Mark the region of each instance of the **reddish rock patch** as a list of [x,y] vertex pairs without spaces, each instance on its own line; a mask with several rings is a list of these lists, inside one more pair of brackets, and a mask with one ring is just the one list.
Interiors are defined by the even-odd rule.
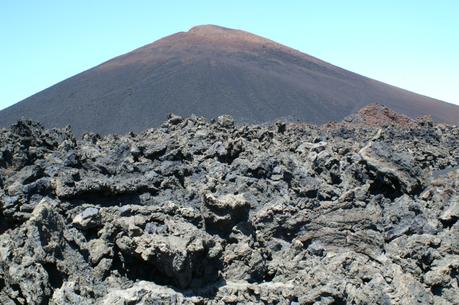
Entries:
[[353,123],[370,125],[373,126],[379,126],[381,127],[389,125],[396,125],[399,127],[414,127],[416,124],[416,122],[410,118],[402,114],[398,113],[383,105],[379,104],[370,104],[360,109],[357,113],[352,115],[345,119],[345,121]]

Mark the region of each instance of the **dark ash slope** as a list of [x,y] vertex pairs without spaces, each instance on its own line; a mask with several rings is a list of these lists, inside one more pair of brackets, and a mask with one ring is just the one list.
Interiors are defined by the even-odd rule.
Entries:
[[76,132],[93,131],[104,133],[119,133],[142,130],[159,125],[170,112],[186,115],[193,114],[213,117],[223,114],[232,114],[238,121],[257,122],[268,121],[281,117],[316,123],[341,119],[370,103],[383,103],[397,111],[413,117],[423,114],[431,114],[434,120],[455,123],[459,121],[459,107],[400,89],[339,68],[300,52],[247,32],[214,26],[198,26],[187,32],[180,32],[118,57],[89,70],[63,81],[0,112],[0,126],[6,127],[23,117],[38,120],[48,127],[60,127],[70,124]]

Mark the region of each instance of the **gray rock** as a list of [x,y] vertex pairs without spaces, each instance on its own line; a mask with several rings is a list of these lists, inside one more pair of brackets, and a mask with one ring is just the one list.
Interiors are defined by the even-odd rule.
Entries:
[[101,225],[101,219],[99,211],[99,209],[92,207],[88,208],[87,208],[80,213],[76,215],[73,219],[72,223],[79,228],[83,230],[89,229],[97,227]]
[[203,195],[203,202],[202,211],[205,222],[206,228],[209,232],[216,232],[225,234],[229,234],[234,226],[241,221],[248,219],[248,213],[250,208],[250,204],[246,200],[242,194],[237,195],[227,194],[216,198],[213,194],[207,193]]
[[0,132],[0,304],[325,304],[458,304],[459,212],[458,208],[459,172],[459,127],[417,120],[401,126],[396,120],[390,123],[366,124],[355,120],[318,126],[282,122],[260,125],[236,125],[230,117],[223,116],[209,122],[196,116],[185,118],[173,115],[161,127],[136,134],[101,136],[89,133],[77,141],[68,130],[46,130],[36,123],[24,121]]

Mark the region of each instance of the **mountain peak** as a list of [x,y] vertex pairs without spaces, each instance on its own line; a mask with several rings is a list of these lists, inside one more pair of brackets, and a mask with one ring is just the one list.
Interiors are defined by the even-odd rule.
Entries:
[[238,44],[241,43],[245,44],[246,43],[258,45],[260,44],[274,46],[280,46],[280,45],[270,40],[260,36],[241,30],[228,28],[216,25],[200,25],[192,27],[187,33],[189,37],[208,40],[213,42]]
[[221,26],[209,24],[205,24],[207,25],[198,25],[191,28],[190,29],[188,32],[191,33],[207,33],[212,32],[231,31],[235,31],[232,29],[226,28]]
[[[281,118],[314,123],[323,123],[331,120],[338,121],[369,103],[383,103],[395,111],[414,117],[425,114],[431,114],[434,120],[457,123],[459,116],[459,107],[422,96],[360,76],[268,39],[245,31],[213,25],[199,25],[187,31],[174,34],[115,58],[66,80],[0,112],[0,127],[10,125],[20,118],[29,118],[43,122],[48,127],[60,127],[70,124],[78,134],[88,131],[103,133],[122,133],[130,131],[139,131],[160,125],[168,113],[172,112],[184,116],[195,114],[210,118],[225,114],[233,115],[237,121],[254,122],[265,122]],[[385,122],[393,116],[386,111],[373,107],[364,114],[372,119]]]

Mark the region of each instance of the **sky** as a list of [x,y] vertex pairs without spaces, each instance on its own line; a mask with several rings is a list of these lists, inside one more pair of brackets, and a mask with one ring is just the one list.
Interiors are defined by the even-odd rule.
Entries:
[[306,1],[238,1],[177,1],[173,0],[155,1],[81,0],[77,1],[47,0],[34,1],[18,0],[0,0],[0,110],[67,78],[117,56],[176,32],[183,31],[200,24],[212,24],[245,30],[268,38],[351,71],[412,91],[459,105],[459,0],[352,1]]

